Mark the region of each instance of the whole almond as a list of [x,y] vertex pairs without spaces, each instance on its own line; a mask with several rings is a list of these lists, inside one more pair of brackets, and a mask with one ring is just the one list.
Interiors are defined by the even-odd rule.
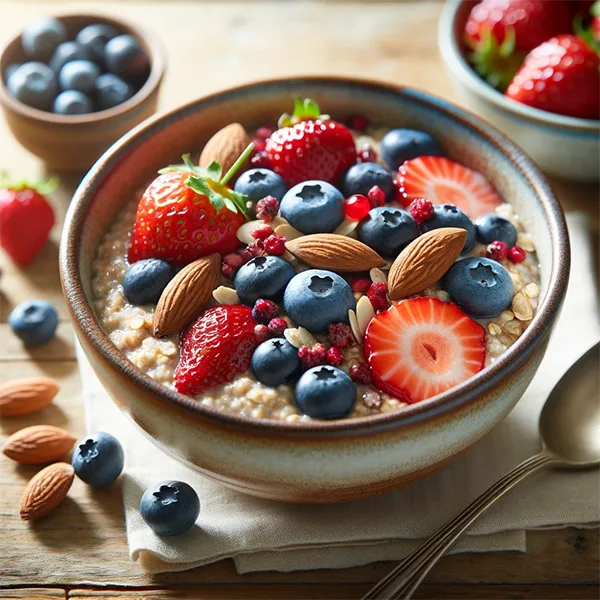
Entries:
[[392,265],[388,276],[388,295],[394,301],[422,291],[437,281],[445,274],[462,251],[467,234],[466,230],[459,228],[438,228],[425,233],[418,237],[405,248],[396,259]]
[[218,162],[222,169],[222,173],[225,174],[250,143],[250,139],[244,127],[238,123],[232,123],[221,129],[208,140],[200,156],[199,163],[202,167],[208,166],[213,161]]
[[164,290],[158,302],[154,316],[153,329],[155,337],[161,337],[173,334],[181,330],[208,302],[219,279],[221,260],[219,254],[213,254],[190,263],[177,273]]
[[0,384],[0,416],[5,417],[9,417],[26,415],[39,410],[50,404],[59,390],[59,385],[55,380],[47,377],[31,377],[27,378],[16,379]]
[[345,272],[362,271],[385,265],[385,260],[369,247],[358,240],[334,234],[313,234],[300,237],[286,242],[286,249],[300,260],[312,267]]
[[33,520],[38,519],[48,514],[58,506],[65,498],[72,484],[74,476],[74,468],[68,463],[60,462],[47,466],[36,474],[29,482],[21,499],[20,510],[21,520]]
[[3,452],[8,458],[24,464],[40,464],[55,461],[64,456],[72,447],[76,439],[68,432],[61,428],[49,425],[36,425],[19,430],[6,440],[3,447]]

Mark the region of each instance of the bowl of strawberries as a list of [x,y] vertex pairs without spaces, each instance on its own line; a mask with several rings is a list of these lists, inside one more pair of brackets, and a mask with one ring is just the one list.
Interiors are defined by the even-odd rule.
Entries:
[[440,52],[458,94],[467,106],[494,124],[520,145],[548,175],[578,181],[597,181],[600,175],[600,76],[599,72],[600,4],[587,0],[465,0],[446,3],[439,24],[439,40]]

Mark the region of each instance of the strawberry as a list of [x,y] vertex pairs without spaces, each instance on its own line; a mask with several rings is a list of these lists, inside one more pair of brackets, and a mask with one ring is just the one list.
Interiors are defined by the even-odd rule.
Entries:
[[409,403],[419,402],[450,389],[474,375],[483,368],[485,356],[485,331],[483,327],[464,313],[453,303],[446,303],[436,298],[424,297],[394,303],[388,310],[377,315],[370,321],[365,334],[364,347],[374,384],[381,390]]
[[469,57],[475,68],[490,84],[504,90],[518,69],[525,54],[553,36],[570,31],[571,17],[571,3],[565,0],[483,0],[472,8],[465,27],[465,41],[474,51]]
[[184,164],[171,166],[161,170],[159,175],[145,191],[138,205],[137,214],[128,251],[128,258],[130,263],[149,258],[158,258],[176,265],[185,265],[203,256],[213,253],[228,254],[240,247],[236,235],[237,229],[245,222],[248,197],[231,190],[225,185],[252,151],[252,143],[244,152],[224,177],[221,177],[221,167],[215,162],[205,168],[197,167],[191,161],[189,155],[183,156]]
[[35,258],[47,241],[55,220],[53,209],[48,202],[45,195],[53,191],[58,184],[58,180],[54,179],[35,185],[24,182],[9,184],[3,179],[0,183],[0,245],[11,257],[18,264],[24,266],[28,264]]
[[579,118],[598,119],[600,115],[600,79],[598,55],[580,38],[574,35],[561,35],[550,39],[533,50],[527,57],[506,91],[506,96],[518,102],[546,111]]
[[313,100],[295,98],[293,116],[283,115],[279,120],[280,127],[267,139],[266,148],[267,159],[271,168],[283,177],[289,186],[308,180],[323,180],[335,185],[342,174],[351,166],[356,163],[357,157],[353,135],[347,127],[320,114],[319,106]]
[[434,204],[453,204],[457,206],[473,219],[486,213],[493,212],[498,205],[502,203],[500,196],[483,175],[445,157],[429,156],[423,156],[407,161],[400,167],[396,183],[400,198],[407,207],[417,198],[425,198]]
[[180,340],[181,356],[175,371],[175,387],[178,392],[188,395],[196,395],[205,390],[229,382],[238,374],[248,370],[253,352],[259,342],[255,332],[257,323],[252,316],[252,310],[248,307],[240,305],[220,305],[206,310],[181,333]]

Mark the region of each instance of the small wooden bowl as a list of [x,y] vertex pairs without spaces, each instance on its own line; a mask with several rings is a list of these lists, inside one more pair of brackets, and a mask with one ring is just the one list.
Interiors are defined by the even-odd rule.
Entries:
[[156,111],[159,90],[165,69],[165,55],[162,46],[156,37],[129,24],[103,15],[82,14],[58,16],[67,28],[69,39],[74,39],[77,32],[87,25],[100,22],[113,25],[119,32],[129,34],[136,38],[150,59],[150,73],[145,83],[129,100],[111,109],[82,115],[59,115],[29,107],[16,99],[9,93],[4,80],[5,69],[11,64],[29,61],[22,50],[20,34],[16,35],[0,53],[0,102],[9,126],[14,135],[23,146],[42,160],[49,170],[66,171],[85,171],[119,138]]

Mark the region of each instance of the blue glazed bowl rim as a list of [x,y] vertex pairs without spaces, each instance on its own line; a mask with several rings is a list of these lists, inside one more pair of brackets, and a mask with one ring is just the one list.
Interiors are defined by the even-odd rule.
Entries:
[[[493,127],[474,115],[448,102],[418,90],[365,79],[328,76],[307,76],[276,79],[250,83],[214,93],[148,119],[114,144],[92,167],[76,191],[67,214],[61,240],[59,261],[61,280],[70,314],[88,343],[123,376],[153,396],[166,407],[180,409],[190,417],[250,434],[285,437],[326,438],[350,435],[371,435],[381,431],[414,426],[451,413],[475,401],[482,395],[506,381],[521,369],[536,348],[545,342],[559,313],[566,290],[570,267],[570,251],[568,233],[563,211],[552,190],[540,171],[519,148]],[[519,340],[493,364],[465,382],[435,397],[392,412],[358,418],[329,421],[292,422],[258,419],[232,414],[205,406],[158,383],[132,364],[113,343],[98,321],[85,293],[79,270],[82,233],[96,190],[121,157],[131,152],[138,142],[151,136],[173,120],[231,98],[242,97],[249,101],[253,94],[272,90],[290,96],[299,93],[303,86],[321,86],[329,91],[352,91],[358,94],[367,91],[401,97],[454,120],[488,141],[512,163],[516,175],[525,178],[535,191],[550,230],[552,251],[547,292],[532,321]]]

